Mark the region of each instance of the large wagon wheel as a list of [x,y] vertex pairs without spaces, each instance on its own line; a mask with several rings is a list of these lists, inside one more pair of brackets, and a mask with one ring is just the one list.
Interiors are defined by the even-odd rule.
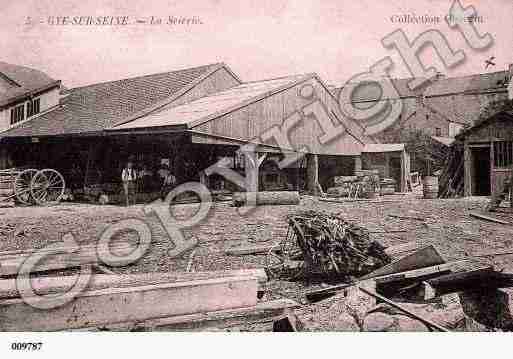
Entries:
[[34,201],[39,205],[50,205],[58,203],[64,194],[65,188],[65,181],[62,175],[58,172],[52,169],[44,169],[37,172],[32,179],[30,189]]
[[18,174],[15,178],[14,183],[14,189],[17,200],[23,204],[30,205],[34,204],[34,200],[31,194],[31,183],[34,176],[38,171],[37,169],[26,169]]

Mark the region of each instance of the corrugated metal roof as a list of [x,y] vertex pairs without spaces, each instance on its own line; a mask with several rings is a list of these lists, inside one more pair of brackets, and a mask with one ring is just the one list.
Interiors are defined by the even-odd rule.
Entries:
[[247,106],[248,104],[270,95],[276,91],[289,87],[300,81],[306,80],[314,75],[298,75],[275,79],[244,83],[226,90],[198,99],[189,103],[152,113],[142,118],[111,128],[111,130],[123,130],[154,127],[161,127],[183,125],[195,126],[206,120],[220,116],[234,110]]
[[17,99],[27,94],[48,88],[50,86],[58,86],[60,83],[41,71],[26,67],[11,64],[4,62],[0,62],[0,81],[2,81],[3,87],[2,85],[3,91],[0,91],[0,106],[4,106]]
[[132,115],[150,108],[156,104],[167,101],[172,102],[174,96],[193,85],[199,79],[224,66],[223,64],[214,64],[175,71],[137,77],[86,86],[69,90],[67,96],[59,107],[38,117],[23,123],[18,127],[3,132],[1,137],[38,136],[44,136],[86,133],[101,131],[117,124]]
[[478,74],[467,76],[442,79],[436,81],[430,86],[429,86],[425,92],[425,97],[470,92],[479,92],[500,89],[505,89],[506,84],[505,80],[507,77],[507,71],[500,71],[491,73]]
[[362,151],[364,153],[376,153],[393,152],[402,151],[406,148],[404,143],[397,143],[395,144],[365,144],[365,145]]
[[[409,85],[408,85],[412,78],[405,78],[403,79],[393,79],[391,80],[397,93],[389,90],[387,86],[381,85],[384,81],[352,83],[346,84],[345,88],[352,88],[353,90],[351,101],[354,103],[357,102],[363,102],[383,100],[413,97],[418,96],[426,87],[428,83],[414,90],[410,89]],[[339,88],[334,91],[338,99],[338,97],[342,88]]]

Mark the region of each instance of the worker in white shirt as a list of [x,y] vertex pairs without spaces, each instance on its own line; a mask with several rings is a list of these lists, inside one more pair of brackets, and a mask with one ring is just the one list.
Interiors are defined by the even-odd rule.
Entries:
[[168,165],[163,165],[161,169],[158,172],[159,175],[161,179],[161,198],[164,202],[166,196],[172,189],[176,183],[176,178],[171,172]]
[[136,200],[135,197],[135,182],[137,178],[137,175],[132,163],[128,162],[126,167],[122,170],[122,176],[123,187],[125,195],[126,201],[126,206],[130,205],[129,197],[132,196],[134,204]]

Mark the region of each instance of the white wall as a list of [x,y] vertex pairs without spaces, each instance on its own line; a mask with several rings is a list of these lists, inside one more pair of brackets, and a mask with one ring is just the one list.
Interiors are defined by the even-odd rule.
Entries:
[[449,122],[449,137],[454,137],[460,132],[463,130],[463,125],[457,123],[451,122]]
[[[52,107],[56,106],[58,104],[60,95],[59,94],[59,88],[56,88],[41,95],[35,98],[40,98],[40,113],[47,110]],[[1,111],[0,112],[0,133],[10,128],[10,113],[13,106],[11,106]],[[15,127],[19,124],[24,122],[20,122],[11,127]],[[25,116],[26,114],[26,104],[25,102]]]

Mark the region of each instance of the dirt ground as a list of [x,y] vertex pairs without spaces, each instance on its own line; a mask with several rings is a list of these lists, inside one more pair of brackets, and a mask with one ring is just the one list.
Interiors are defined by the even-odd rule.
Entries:
[[[312,209],[336,213],[367,228],[371,233],[371,237],[388,246],[416,240],[423,244],[434,244],[447,259],[456,259],[484,251],[513,247],[513,226],[497,224],[469,217],[469,211],[479,210],[485,206],[487,198],[446,199],[442,200],[424,200],[411,195],[385,196],[383,203],[354,202],[335,203],[322,202],[313,197],[302,197],[300,206],[261,206],[246,215],[240,215],[235,207],[228,202],[215,203],[208,217],[198,225],[183,230],[186,238],[197,237],[198,243],[192,261],[192,271],[222,270],[265,267],[266,255],[227,256],[223,253],[226,248],[252,244],[266,244],[277,243],[285,237],[287,232],[286,216],[299,210]],[[82,244],[95,242],[109,225],[128,218],[143,219],[152,230],[152,244],[148,252],[135,264],[126,267],[112,268],[117,273],[131,273],[165,271],[185,271],[189,262],[191,250],[176,258],[170,258],[166,252],[174,246],[156,216],[144,214],[144,204],[128,207],[63,203],[52,207],[21,207],[0,209],[0,250],[9,250],[25,248],[39,248],[49,243],[60,241],[64,233],[72,233],[76,241]],[[271,284],[272,298],[286,297],[302,300],[302,292],[305,287],[299,283],[284,282]],[[183,219],[192,216],[198,208],[197,203],[172,206],[176,218]],[[510,269],[513,256],[505,255],[483,259],[492,261],[498,269]],[[508,212],[508,208],[500,208],[495,216],[507,220],[512,219],[513,215]],[[127,231],[116,234],[119,239],[138,239],[134,232]],[[388,215],[397,215],[416,218],[395,218]]]
[[[206,219],[191,228],[182,229],[186,238],[196,237],[198,241],[191,264],[192,271],[204,271],[255,268],[266,267],[267,255],[228,256],[224,252],[226,248],[248,245],[279,243],[287,234],[287,215],[303,210],[312,209],[335,213],[368,229],[374,239],[387,246],[416,241],[423,245],[432,243],[447,260],[459,259],[486,251],[513,249],[513,226],[492,223],[471,217],[468,212],[481,210],[487,204],[488,198],[426,200],[410,195],[385,196],[381,203],[355,202],[334,203],[321,201],[315,197],[303,196],[299,206],[262,206],[245,215],[240,215],[237,209],[228,202],[215,203]],[[107,228],[121,220],[132,218],[144,220],[151,229],[152,241],[149,251],[137,262],[125,267],[109,268],[118,274],[170,271],[186,271],[191,257],[191,250],[176,258],[171,258],[167,251],[175,246],[156,216],[144,214],[144,204],[129,207],[67,203],[51,207],[21,207],[0,209],[0,251],[30,248],[40,248],[50,243],[61,241],[63,234],[71,233],[79,244],[88,244],[96,242]],[[304,291],[321,287],[323,283],[306,283],[299,281],[271,280],[268,284],[264,300],[290,298],[306,305]],[[513,254],[481,258],[494,264],[498,270],[513,272]],[[197,204],[172,205],[173,216],[178,219],[190,218],[198,208]],[[134,231],[121,231],[115,235],[115,240],[138,241]],[[513,220],[508,208],[502,208],[492,215],[505,220]],[[252,326],[247,330],[270,330]]]

